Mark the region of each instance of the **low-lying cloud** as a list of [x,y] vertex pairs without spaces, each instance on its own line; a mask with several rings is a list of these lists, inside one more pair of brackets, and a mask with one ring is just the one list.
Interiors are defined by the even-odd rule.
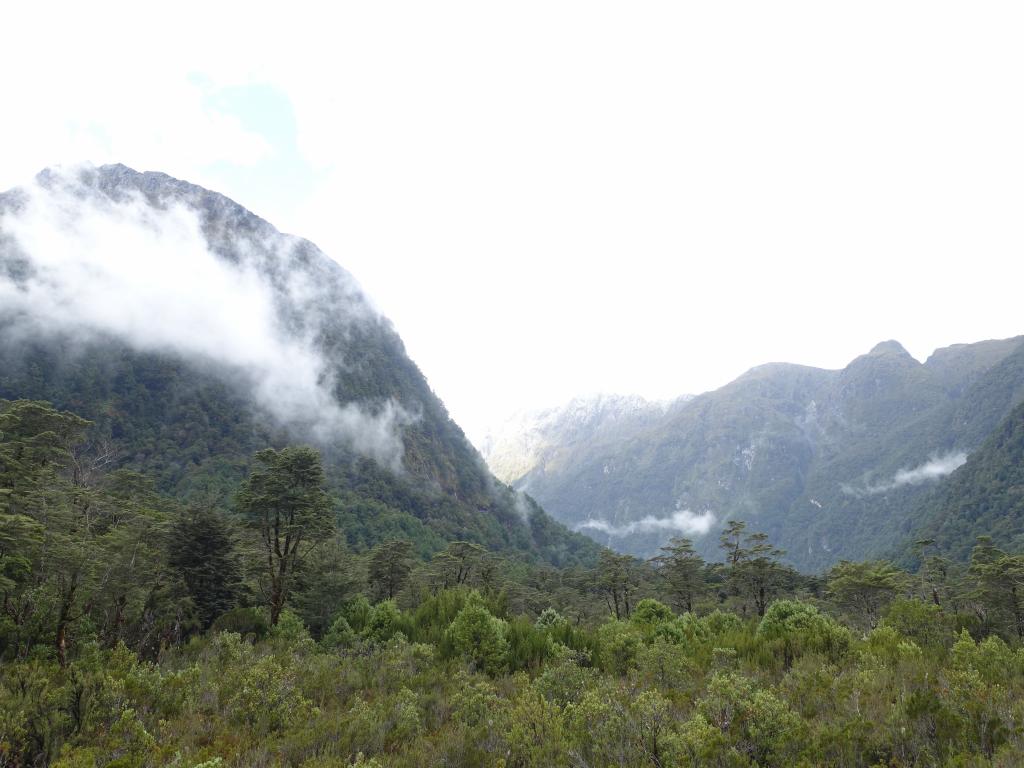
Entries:
[[[288,249],[297,247],[298,240],[278,235],[274,241],[249,242],[239,236],[236,261],[212,252],[197,211],[182,202],[156,208],[138,194],[119,195],[117,201],[85,185],[71,172],[47,184],[36,183],[26,188],[20,202],[0,216],[0,309],[25,333],[58,332],[86,340],[111,335],[137,350],[174,353],[246,382],[256,402],[282,425],[297,428],[318,441],[342,443],[395,469],[401,466],[403,447],[399,429],[414,419],[398,404],[387,400],[370,408],[352,403],[341,405],[334,394],[336,361],[327,361],[315,343],[318,322],[295,328],[294,315],[319,298],[307,275],[289,268]],[[279,263],[272,279],[266,271],[268,258]]]
[[660,532],[679,532],[695,536],[705,536],[717,520],[715,516],[710,510],[698,514],[684,509],[676,511],[665,517],[646,516],[639,520],[620,525],[616,525],[602,520],[589,520],[577,526],[577,530],[595,530],[613,537],[622,537],[638,533]]
[[888,481],[882,483],[859,486],[843,485],[841,490],[848,495],[859,496],[872,495],[887,492],[908,485],[918,485],[939,479],[952,473],[966,462],[967,454],[961,451],[933,457],[926,462],[916,467],[900,470]]

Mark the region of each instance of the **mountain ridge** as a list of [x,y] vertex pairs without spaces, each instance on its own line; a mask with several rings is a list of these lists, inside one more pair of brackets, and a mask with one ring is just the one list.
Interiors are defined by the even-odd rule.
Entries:
[[[1024,336],[942,347],[920,363],[898,341],[883,341],[839,370],[784,363],[757,365],[721,388],[692,398],[684,408],[617,436],[616,441],[594,444],[565,434],[547,450],[558,461],[537,461],[511,481],[514,487],[527,491],[570,528],[585,529],[601,543],[649,557],[672,532],[635,534],[637,520],[682,521],[675,534],[694,536],[703,555],[717,556],[714,531],[686,526],[711,511],[719,527],[728,518],[740,518],[767,532],[775,543],[789,550],[789,561],[807,570],[821,569],[841,558],[856,559],[883,553],[895,538],[910,536],[911,511],[934,483],[957,468],[960,454],[974,451],[1024,395]],[[634,530],[630,537],[616,538],[608,530]]]

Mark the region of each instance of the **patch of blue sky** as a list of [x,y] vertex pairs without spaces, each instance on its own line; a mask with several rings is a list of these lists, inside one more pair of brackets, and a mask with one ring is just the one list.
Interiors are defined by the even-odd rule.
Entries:
[[283,211],[288,216],[310,196],[319,178],[298,147],[298,131],[294,108],[288,96],[282,91],[269,84],[260,82],[217,88],[199,74],[189,78],[202,90],[205,108],[235,118],[242,128],[263,138],[270,149],[253,164],[245,165],[222,161],[213,164],[206,169],[221,182],[223,189],[233,191],[232,196],[258,214],[278,217]]

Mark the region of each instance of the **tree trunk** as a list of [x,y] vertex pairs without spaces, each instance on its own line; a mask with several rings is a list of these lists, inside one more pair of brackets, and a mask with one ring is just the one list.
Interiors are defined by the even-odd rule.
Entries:
[[286,593],[285,582],[288,577],[288,560],[282,560],[281,563],[270,587],[270,626],[274,627],[278,626],[278,621],[281,617],[281,613],[285,608],[285,599]]
[[61,668],[67,667],[67,629],[71,622],[71,612],[73,607],[78,584],[78,577],[77,573],[72,576],[70,585],[62,600],[58,618],[55,639],[55,646],[58,662]]
[[1024,639],[1024,612],[1021,607],[1016,586],[1015,584],[1011,590],[1013,610],[1016,631],[1019,639]]

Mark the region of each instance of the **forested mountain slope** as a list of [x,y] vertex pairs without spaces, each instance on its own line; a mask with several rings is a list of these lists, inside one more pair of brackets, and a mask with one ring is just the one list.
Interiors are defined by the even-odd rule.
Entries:
[[392,325],[374,309],[351,276],[308,241],[288,235],[223,196],[159,173],[142,173],[119,165],[40,174],[34,185],[0,195],[0,399],[43,399],[92,420],[92,451],[110,458],[112,465],[151,474],[165,493],[227,504],[256,449],[294,442],[310,442],[323,453],[337,514],[351,545],[359,549],[396,535],[414,540],[424,555],[450,540],[466,539],[558,563],[591,557],[595,549],[584,537],[570,533],[493,478],[406,352]]
[[919,540],[930,540],[935,550],[956,560],[966,561],[978,536],[990,536],[1000,548],[1013,552],[1024,551],[1024,404],[1021,404],[1002,422],[977,451],[915,510],[912,529]]
[[690,536],[704,555],[715,555],[718,528],[728,519],[744,519],[768,533],[798,567],[815,571],[843,559],[863,558],[891,550],[894,541],[912,535],[911,512],[942,478],[955,471],[1024,397],[1024,345],[1020,337],[940,348],[924,364],[915,360],[896,341],[883,342],[839,371],[786,364],[760,365],[724,387],[671,407],[660,417],[617,432],[612,440],[580,440],[568,433],[543,456],[528,464],[512,484],[532,495],[559,520],[623,551],[649,556],[672,535]]

